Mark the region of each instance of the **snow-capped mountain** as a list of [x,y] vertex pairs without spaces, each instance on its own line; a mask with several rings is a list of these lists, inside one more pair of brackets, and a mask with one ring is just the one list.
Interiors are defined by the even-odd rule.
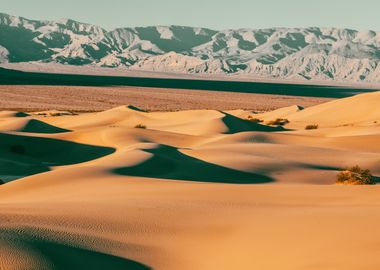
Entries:
[[29,62],[33,61],[50,62],[77,65],[92,65],[108,67],[127,67],[131,69],[181,73],[242,74],[272,78],[295,78],[324,80],[380,82],[380,33],[372,31],[358,31],[346,29],[326,28],[303,28],[243,29],[218,31],[202,28],[175,26],[166,26],[123,28],[107,31],[100,27],[67,19],[52,21],[37,21],[0,13],[0,62]]

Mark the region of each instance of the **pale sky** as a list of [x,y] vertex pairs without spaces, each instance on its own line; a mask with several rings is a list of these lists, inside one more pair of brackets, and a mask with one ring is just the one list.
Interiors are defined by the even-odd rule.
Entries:
[[233,28],[257,28],[280,27],[303,27],[314,26],[348,28],[360,30],[380,30],[380,0],[212,0],[89,0],[0,0],[0,12],[26,17],[32,19],[47,19],[52,20],[62,18],[69,18],[88,23],[96,24],[110,30],[118,27],[133,26],[164,25],[178,25],[206,27],[219,30]]

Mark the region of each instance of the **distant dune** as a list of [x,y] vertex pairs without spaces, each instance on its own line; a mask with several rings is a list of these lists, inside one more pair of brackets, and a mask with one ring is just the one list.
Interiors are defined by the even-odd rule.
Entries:
[[[0,179],[4,184],[0,186],[0,269],[143,269],[171,270],[232,269],[267,269],[302,270],[306,269],[363,270],[377,269],[380,264],[377,247],[380,236],[380,229],[376,224],[380,217],[380,195],[378,186],[347,186],[335,185],[336,176],[342,168],[357,165],[371,170],[377,182],[380,176],[380,109],[380,91],[332,101],[304,109],[296,105],[260,114],[245,110],[193,110],[169,112],[147,112],[134,106],[123,105],[101,112],[75,114],[57,111],[31,112],[27,113],[6,111],[0,113]],[[279,118],[290,121],[282,126],[267,124]],[[305,126],[312,124],[319,128],[306,131]]]

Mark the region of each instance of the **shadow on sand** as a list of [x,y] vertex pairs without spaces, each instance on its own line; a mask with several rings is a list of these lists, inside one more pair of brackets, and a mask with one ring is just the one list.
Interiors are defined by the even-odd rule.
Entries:
[[182,153],[176,148],[165,145],[160,145],[160,147],[155,149],[144,149],[143,151],[153,154],[153,157],[146,161],[135,166],[116,169],[112,171],[120,175],[146,177],[173,180],[178,180],[204,182],[224,183],[237,184],[256,184],[273,182],[273,179],[267,176],[258,174],[245,172],[232,169],[203,161],[186,155]]
[[0,178],[5,182],[48,171],[50,166],[59,166],[76,164],[100,158],[104,156],[109,155],[115,152],[114,148],[89,145],[54,139],[29,136],[24,136],[12,134],[4,134],[0,133]]
[[264,125],[247,120],[242,119],[232,115],[224,112],[219,112],[225,115],[222,120],[224,124],[228,127],[229,131],[224,134],[233,134],[243,132],[250,132],[248,131],[255,132],[253,131],[260,132],[275,132],[286,131],[288,130],[281,126],[270,126]]
[[380,177],[378,176],[373,176],[374,179],[376,184],[380,184]]
[[140,263],[127,259],[94,251],[72,247],[54,243],[46,242],[33,243],[33,247],[46,257],[53,266],[55,270],[85,270],[83,269],[100,270],[108,269],[117,270],[149,270],[152,269]]
[[[36,265],[43,265],[40,269],[69,270],[84,270],[88,269],[95,270],[103,270],[107,269],[118,270],[151,270],[152,268],[138,262],[128,259],[86,248],[72,246],[65,243],[58,243],[44,239],[40,239],[38,233],[31,234],[27,231],[23,232],[5,228],[0,231],[1,244],[6,248],[11,246],[11,251],[21,251],[18,255],[18,262],[22,265],[26,263]],[[9,254],[12,258],[12,253],[6,253],[0,255],[0,262],[7,262],[7,257]],[[31,268],[21,268],[24,269],[33,269]]]
[[70,132],[70,130],[64,129],[45,123],[45,122],[33,119],[31,119],[20,131],[19,129],[20,132],[37,133],[53,134],[57,133],[61,133]]

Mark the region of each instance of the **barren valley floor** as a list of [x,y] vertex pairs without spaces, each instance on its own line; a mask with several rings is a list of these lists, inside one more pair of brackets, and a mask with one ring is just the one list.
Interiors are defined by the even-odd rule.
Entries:
[[50,86],[10,85],[0,85],[0,110],[19,110],[24,111],[61,110],[79,112],[88,112],[101,111],[127,104],[131,104],[145,110],[154,111],[171,111],[201,109],[212,109],[221,110],[242,109],[258,111],[266,111],[289,106],[296,104],[302,106],[307,107],[325,102],[333,99],[331,98],[292,96],[275,95],[267,94],[241,93],[222,91],[192,90],[133,87],[100,87],[78,86]]

